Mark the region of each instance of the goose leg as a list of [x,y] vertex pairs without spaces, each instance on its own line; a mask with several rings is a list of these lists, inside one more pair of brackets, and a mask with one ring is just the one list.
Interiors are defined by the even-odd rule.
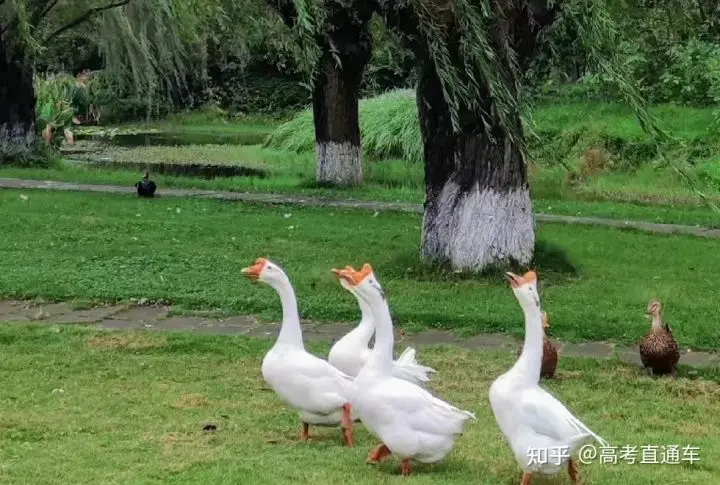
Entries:
[[520,485],[530,485],[532,480],[532,473],[530,472],[525,472],[523,475],[522,480]]
[[387,446],[381,443],[371,450],[367,458],[367,463],[378,463],[391,455],[391,452]]
[[580,477],[579,468],[576,462],[569,458],[568,465],[568,472],[571,482],[576,484],[580,482]]
[[406,477],[410,476],[412,472],[412,468],[411,459],[409,458],[405,458],[402,462],[402,474],[405,478]]
[[303,429],[301,435],[301,441],[308,441],[309,439],[309,424],[304,422],[303,423]]
[[353,424],[351,413],[351,405],[347,403],[342,406],[343,411],[342,424],[343,432],[345,443],[348,447],[354,447]]

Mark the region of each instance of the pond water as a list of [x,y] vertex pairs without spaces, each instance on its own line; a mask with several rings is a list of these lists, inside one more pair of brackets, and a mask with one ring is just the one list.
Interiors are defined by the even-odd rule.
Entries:
[[133,161],[114,161],[108,158],[104,158],[103,149],[111,147],[131,148],[145,146],[225,145],[253,145],[262,144],[267,134],[261,131],[253,133],[176,132],[128,133],[116,133],[113,137],[110,131],[90,134],[77,134],[76,141],[85,142],[73,147],[67,147],[62,151],[66,155],[84,155],[70,162],[99,168],[114,169],[121,168],[140,171],[148,170],[155,173],[211,179],[221,177],[266,177],[265,170],[239,165],[224,165],[197,163],[147,163],[141,160]]
[[247,167],[240,165],[218,165],[194,163],[190,164],[157,163],[131,162],[117,162],[106,160],[68,160],[67,163],[89,167],[108,169],[127,169],[140,172],[148,171],[155,173],[178,176],[195,177],[210,180],[210,179],[230,177],[253,177],[264,178],[268,175],[264,170],[257,168]]
[[262,144],[267,134],[262,132],[254,133],[182,133],[159,132],[155,133],[131,133],[117,134],[113,137],[102,134],[94,134],[88,135],[78,134],[75,138],[79,140],[86,140],[102,142],[110,145],[122,147],[155,146],[173,146],[217,144],[222,145],[251,145]]

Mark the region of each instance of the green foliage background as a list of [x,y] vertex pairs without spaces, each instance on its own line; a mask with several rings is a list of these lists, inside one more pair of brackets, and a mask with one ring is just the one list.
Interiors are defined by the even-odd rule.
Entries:
[[[133,0],[128,5],[97,14],[88,21],[53,37],[52,33],[86,9],[107,4],[98,0],[60,1],[36,26],[20,14],[21,41],[26,43],[43,80],[42,93],[63,91],[62,87],[52,88],[50,82],[65,83],[67,78],[50,74],[63,73],[74,75],[83,70],[98,71],[93,105],[102,109],[102,122],[117,122],[213,104],[234,112],[287,115],[309,105],[309,92],[304,84],[307,53],[300,42],[298,29],[289,29],[268,0]],[[720,104],[720,6],[710,0],[672,0],[648,1],[606,0],[607,10],[621,33],[633,32],[631,38],[619,40],[617,56],[623,69],[633,78],[644,98],[653,103],[674,103],[696,107]],[[591,32],[578,30],[576,10],[589,2],[573,0],[542,39],[537,57],[525,78],[526,91],[541,100],[620,100],[623,96],[614,76],[605,74],[592,52]],[[393,89],[414,87],[416,77],[414,55],[390,33],[378,16],[372,18],[373,55],[365,74],[361,95],[367,98]],[[44,0],[16,0],[0,5],[0,21],[6,23],[11,8],[26,14]],[[482,18],[467,18],[465,29],[482,24]],[[464,0],[456,5],[470,12],[471,4]],[[423,28],[434,28],[431,21]],[[406,153],[411,160],[418,155]]]

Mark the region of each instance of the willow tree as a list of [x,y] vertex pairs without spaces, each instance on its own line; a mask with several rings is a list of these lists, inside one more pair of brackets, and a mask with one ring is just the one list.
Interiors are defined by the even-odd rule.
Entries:
[[0,159],[14,159],[31,151],[37,138],[36,128],[35,95],[33,83],[35,58],[44,48],[66,32],[76,29],[87,29],[87,35],[98,42],[110,64],[119,68],[111,71],[121,80],[129,78],[141,91],[162,82],[173,83],[183,77],[181,28],[183,24],[176,8],[180,1],[166,0],[0,0],[0,112]]
[[591,63],[612,79],[634,111],[643,129],[660,145],[668,137],[648,114],[643,101],[618,56],[620,37],[604,0],[377,0],[387,22],[413,50],[419,61],[420,79],[417,89],[417,100],[425,160],[425,207],[422,234],[422,254],[426,260],[465,269],[482,270],[492,266],[513,264],[528,265],[533,259],[535,234],[527,172],[528,158],[523,113],[527,112],[523,86],[524,76],[533,59],[538,41],[560,16],[569,23],[574,37]]
[[406,0],[386,3],[382,6],[388,21],[412,47],[419,61],[420,78],[417,90],[417,99],[425,159],[425,208],[422,232],[422,255],[429,261],[476,270],[499,264],[529,264],[534,252],[534,225],[526,167],[526,152],[522,118],[522,78],[540,34],[555,18],[559,3],[548,1],[491,0]]
[[371,57],[372,41],[370,22],[377,5],[374,0],[267,0],[279,11],[288,25],[295,28],[305,52],[305,71],[309,75],[312,97],[316,146],[316,180],[321,183],[340,185],[358,185],[363,181],[362,158],[358,111],[359,93],[365,67]]

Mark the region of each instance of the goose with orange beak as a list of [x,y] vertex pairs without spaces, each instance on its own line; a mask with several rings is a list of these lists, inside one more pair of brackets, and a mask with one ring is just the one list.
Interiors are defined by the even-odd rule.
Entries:
[[357,416],[371,433],[382,442],[369,453],[367,462],[376,463],[392,454],[401,458],[403,476],[411,475],[412,460],[424,463],[437,463],[443,460],[452,450],[456,438],[461,435],[467,422],[476,418],[473,414],[455,407],[435,397],[422,387],[393,375],[393,352],[394,342],[393,327],[387,302],[381,286],[368,263],[361,271],[347,270],[335,273],[371,308],[376,328],[375,345],[355,380],[355,391],[352,403]]
[[[562,403],[539,385],[543,350],[543,326],[539,295],[537,291],[537,275],[533,270],[522,276],[507,272],[508,280],[525,316],[525,341],[521,355],[513,367],[493,382],[489,392],[490,402],[497,422],[512,450],[516,460],[523,471],[521,485],[530,485],[534,474],[555,475],[566,467],[572,483],[578,483],[579,475],[576,459],[581,447],[594,439],[604,446],[609,446],[607,442],[593,432],[570,412]],[[554,450],[562,450],[558,457],[537,460],[537,450]]]
[[335,368],[326,361],[307,352],[304,346],[294,289],[284,271],[274,263],[264,258],[260,258],[251,266],[243,269],[242,273],[251,280],[268,284],[277,292],[281,300],[283,315],[281,330],[275,344],[265,356],[262,363],[262,374],[264,379],[280,398],[299,412],[303,427],[301,438],[304,442],[309,439],[309,425],[332,426],[342,425],[345,444],[353,447],[353,419],[350,398],[352,390],[352,378]]
[[[349,292],[355,296],[361,311],[361,320],[359,325],[336,342],[331,349],[327,360],[335,367],[353,377],[357,376],[370,355],[369,341],[375,332],[375,321],[373,317],[372,310],[364,300],[357,295],[353,286],[349,284],[344,276],[351,280],[357,274],[369,275],[373,271],[367,263],[358,273],[352,266],[347,266],[343,269],[332,269],[333,273],[337,275],[342,286]],[[393,376],[404,379],[419,385],[430,380],[429,374],[436,372],[432,368],[420,365],[415,358],[416,352],[412,347],[408,347],[393,364]]]

